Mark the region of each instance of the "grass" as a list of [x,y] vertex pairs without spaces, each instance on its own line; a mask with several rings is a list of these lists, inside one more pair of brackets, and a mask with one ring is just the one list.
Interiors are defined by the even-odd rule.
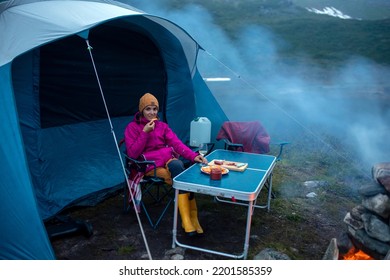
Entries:
[[127,246],[122,246],[118,248],[118,254],[121,255],[126,255],[130,254],[136,250],[133,246],[129,245]]
[[[271,248],[287,255],[292,259],[321,259],[331,239],[342,233],[344,229],[343,220],[347,212],[360,203],[360,197],[357,190],[359,185],[366,184],[369,179],[361,174],[336,153],[330,153],[328,149],[320,149],[304,138],[300,138],[287,148],[282,160],[275,167],[273,177],[273,190],[276,196],[271,203],[271,211],[265,215],[253,215],[253,227],[257,235],[263,236],[251,243],[251,254],[253,255],[266,248]],[[304,186],[306,181],[319,181],[324,183],[312,188]],[[335,141],[334,148],[345,150],[341,143]],[[308,192],[314,192],[317,196],[313,198],[305,197]]]

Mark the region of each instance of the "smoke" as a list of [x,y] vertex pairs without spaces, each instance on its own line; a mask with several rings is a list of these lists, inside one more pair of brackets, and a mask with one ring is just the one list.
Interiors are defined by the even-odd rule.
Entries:
[[258,119],[265,125],[268,131],[274,138],[298,141],[303,133],[319,145],[328,145],[323,135],[333,137],[341,144],[349,149],[367,171],[377,162],[390,161],[390,146],[387,141],[390,137],[390,108],[389,86],[390,68],[379,65],[368,59],[360,57],[353,57],[335,70],[323,69],[302,53],[298,58],[292,58],[287,61],[280,58],[280,52],[289,47],[288,43],[268,29],[261,26],[248,26],[242,29],[237,39],[233,40],[215,23],[211,14],[201,6],[189,5],[179,10],[167,10],[163,0],[156,2],[129,0],[130,4],[149,13],[158,15],[171,20],[186,30],[206,51],[199,54],[198,67],[203,77],[227,77],[232,79],[228,82],[209,82],[208,85],[228,117],[232,120],[241,121]]

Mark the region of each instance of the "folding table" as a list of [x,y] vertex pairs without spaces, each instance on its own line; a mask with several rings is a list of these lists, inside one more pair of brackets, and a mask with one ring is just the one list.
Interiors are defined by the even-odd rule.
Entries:
[[[211,180],[207,174],[202,174],[201,169],[201,164],[195,164],[190,167],[178,175],[173,180],[173,186],[175,190],[175,201],[173,227],[173,238],[172,247],[178,246],[191,249],[238,259],[246,259],[248,252],[252,213],[255,207],[265,208],[270,209],[270,204],[272,189],[272,172],[276,162],[276,157],[271,155],[258,154],[234,151],[222,150],[215,150],[206,157],[209,162],[215,159],[231,161],[235,162],[248,163],[248,167],[243,171],[231,171],[227,174],[222,176],[222,180]],[[178,199],[179,190],[181,190],[208,195],[220,198],[222,201],[244,205],[248,207],[243,253],[239,255],[183,244],[177,240]],[[256,199],[263,188],[267,183],[268,193],[266,205],[256,205]]]

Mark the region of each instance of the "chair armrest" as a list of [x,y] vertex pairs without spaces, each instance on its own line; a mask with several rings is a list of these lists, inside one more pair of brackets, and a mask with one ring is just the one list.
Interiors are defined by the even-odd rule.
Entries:
[[222,139],[224,142],[225,146],[225,150],[236,150],[240,149],[243,150],[243,144],[239,143],[234,143],[227,139]]
[[[158,177],[157,176],[157,167],[155,163],[155,161],[145,160],[139,160],[132,158],[127,155],[126,149],[125,148],[122,152],[125,158],[126,164],[128,168],[126,168],[126,172],[130,173],[129,172],[129,170],[133,164],[133,167],[134,165],[136,170],[144,173],[148,165],[153,165],[154,175],[154,179],[159,181],[162,179]],[[124,138],[122,139],[121,139],[118,145],[119,148],[122,148],[121,147],[125,142]]]
[[213,151],[215,144],[214,142],[210,142],[212,143],[207,143],[208,151],[208,153],[206,154],[208,154]]
[[278,141],[276,142],[272,142],[269,144],[274,145],[279,145],[279,152],[277,156],[276,155],[276,160],[279,161],[282,159],[282,155],[284,146],[288,144],[290,144],[290,142],[282,141]]
[[145,160],[138,160],[130,157],[126,154],[124,154],[125,158],[126,158],[126,162],[129,168],[132,165],[134,165],[136,170],[139,171],[143,172],[145,171],[147,166],[149,165],[153,165],[154,173],[154,177],[157,177],[156,171],[157,167],[155,163],[155,161]]

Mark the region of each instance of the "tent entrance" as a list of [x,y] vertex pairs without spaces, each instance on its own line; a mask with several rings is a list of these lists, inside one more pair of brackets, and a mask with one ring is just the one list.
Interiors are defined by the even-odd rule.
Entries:
[[[105,25],[97,27],[90,32],[89,40],[92,47],[95,61],[110,113],[113,118],[133,115],[138,109],[138,100],[146,92],[152,92],[160,101],[161,109],[165,108],[165,99],[167,85],[165,67],[158,49],[152,41],[142,34],[128,30],[115,28]],[[68,124],[105,119],[107,116],[100,96],[98,87],[85,42],[81,37],[75,35],[45,46],[40,49],[40,85],[41,127],[44,128]]]
[[[33,87],[32,96],[16,95],[22,130],[29,165],[41,215],[44,220],[49,219],[64,209],[71,206],[94,206],[124,182],[121,164],[110,130],[110,126],[84,39],[77,36],[71,36],[39,48],[39,52],[32,51],[16,59],[13,64],[14,87],[16,93],[28,92],[27,87]],[[143,34],[124,29],[113,28],[108,25],[102,25],[90,31],[89,40],[92,47],[95,61],[117,139],[122,138],[125,127],[137,110],[139,98],[146,92],[152,92],[159,98],[161,110],[165,111],[165,105],[167,85],[165,66],[159,50],[154,43]],[[24,69],[33,69],[32,74]]]

